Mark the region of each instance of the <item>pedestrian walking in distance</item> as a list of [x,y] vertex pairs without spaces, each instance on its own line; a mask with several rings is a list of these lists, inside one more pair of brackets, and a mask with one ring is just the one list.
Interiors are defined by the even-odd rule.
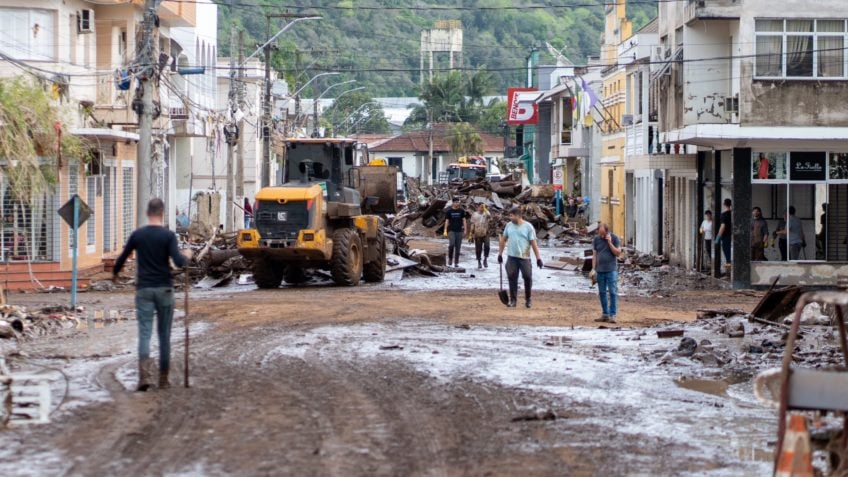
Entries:
[[593,240],[593,268],[592,272],[597,280],[600,301],[602,309],[602,316],[594,321],[598,322],[615,323],[617,314],[618,276],[618,263],[617,258],[621,253],[619,237],[609,231],[608,225],[602,223],[598,228],[598,234]]
[[487,268],[488,266],[487,260],[490,253],[489,230],[491,219],[491,215],[485,204],[480,204],[477,210],[471,215],[471,235],[474,241],[476,258],[478,263],[478,269]]
[[469,214],[461,206],[459,198],[453,198],[451,207],[447,210],[444,233],[448,238],[449,242],[448,253],[448,266],[458,266],[462,241],[468,229],[467,219]]
[[137,275],[136,280],[136,319],[138,326],[138,348],[139,372],[138,391],[146,391],[152,386],[152,369],[153,361],[150,357],[150,343],[155,313],[159,348],[159,388],[169,388],[170,346],[170,337],[175,301],[169,259],[173,260],[177,267],[184,267],[191,257],[191,250],[179,251],[176,234],[163,226],[165,204],[161,199],[155,198],[148,203],[147,209],[148,225],[135,230],[130,236],[114,267],[113,280],[117,280],[119,274],[130,254],[136,252]]
[[525,306],[531,309],[532,277],[532,265],[530,259],[530,253],[531,247],[535,255],[537,266],[541,269],[543,265],[534,228],[531,224],[523,220],[520,208],[514,206],[509,213],[510,222],[506,224],[499,241],[498,263],[503,264],[503,253],[505,248],[508,256],[506,265],[509,287],[509,307],[516,307],[518,284],[518,275],[521,274],[524,282],[525,294]]
[[725,259],[725,268],[729,270],[731,266],[732,225],[732,203],[731,199],[727,198],[723,200],[724,210],[721,214],[719,228],[716,237],[720,242],[721,249]]

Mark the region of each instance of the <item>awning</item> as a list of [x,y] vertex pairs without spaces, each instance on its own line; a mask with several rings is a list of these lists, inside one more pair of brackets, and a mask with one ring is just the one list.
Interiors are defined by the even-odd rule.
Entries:
[[551,89],[547,91],[540,97],[536,101],[537,103],[542,102],[552,97],[565,92],[570,91],[570,87],[566,84],[563,84]]
[[73,135],[83,137],[115,141],[127,141],[132,140],[137,141],[141,138],[137,133],[133,133],[124,131],[107,128],[72,128],[68,131]]

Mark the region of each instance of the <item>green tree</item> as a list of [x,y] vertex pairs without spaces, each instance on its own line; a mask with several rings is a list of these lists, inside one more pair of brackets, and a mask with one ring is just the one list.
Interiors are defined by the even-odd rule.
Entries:
[[471,124],[467,123],[458,123],[451,128],[446,139],[456,159],[466,156],[483,154],[483,140],[481,136]]
[[430,121],[440,123],[450,123],[467,122],[476,123],[479,119],[485,96],[491,94],[493,87],[493,75],[485,69],[478,69],[470,74],[464,75],[458,71],[453,71],[435,76],[421,85],[419,95],[422,104],[416,105],[406,123],[408,125],[422,125]]
[[9,191],[16,202],[28,205],[41,196],[56,179],[56,161],[42,161],[41,158],[56,157],[60,152],[64,158],[86,160],[90,157],[88,145],[79,138],[66,132],[59,137],[59,130],[64,122],[60,109],[50,98],[41,85],[29,81],[22,76],[15,79],[0,79],[0,157],[9,160],[9,165],[2,170],[9,183]]
[[341,136],[359,133],[372,133],[381,134],[390,132],[390,126],[380,105],[374,101],[372,96],[364,91],[358,91],[343,96],[336,101],[323,113],[322,124],[326,127],[330,127],[336,134]]
[[481,112],[480,117],[476,125],[480,130],[492,134],[498,135],[502,134],[501,124],[506,120],[507,106],[506,102],[494,98]]

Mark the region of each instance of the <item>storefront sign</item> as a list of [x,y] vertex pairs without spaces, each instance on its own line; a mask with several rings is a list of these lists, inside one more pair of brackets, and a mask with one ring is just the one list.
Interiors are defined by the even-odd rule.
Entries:
[[826,181],[826,153],[818,152],[790,152],[790,181]]
[[538,106],[535,101],[539,96],[539,92],[534,88],[508,88],[508,95],[507,124],[516,125],[538,124]]

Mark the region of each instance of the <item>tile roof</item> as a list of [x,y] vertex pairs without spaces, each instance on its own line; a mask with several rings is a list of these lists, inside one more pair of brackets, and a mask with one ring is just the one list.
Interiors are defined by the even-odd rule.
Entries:
[[[429,130],[423,130],[404,133],[393,137],[369,149],[375,152],[418,152],[425,153],[429,152]],[[437,153],[450,152],[448,137],[454,124],[435,124],[433,130],[433,150]],[[477,130],[483,141],[483,152],[503,152],[504,146],[502,137]]]

